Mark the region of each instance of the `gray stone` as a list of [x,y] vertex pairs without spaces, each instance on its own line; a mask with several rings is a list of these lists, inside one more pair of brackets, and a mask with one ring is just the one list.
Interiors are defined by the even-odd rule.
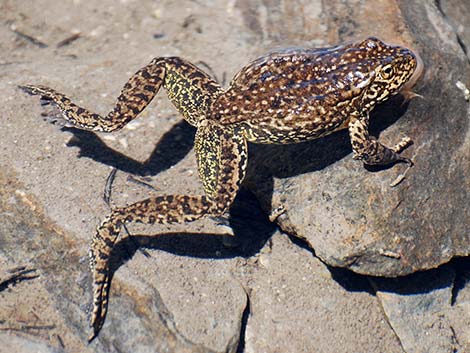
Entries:
[[12,335],[5,333],[0,333],[0,343],[1,341],[0,352],[3,353],[9,353],[13,352],[18,353],[28,353],[32,352],[43,353],[60,353],[65,352],[65,350],[53,347],[42,342],[35,341],[34,339],[29,339],[24,337]]
[[440,10],[445,20],[451,25],[459,43],[468,54],[468,48],[470,48],[470,29],[467,24],[470,17],[470,8],[467,2],[460,0],[443,0],[436,2],[439,12]]
[[380,301],[390,324],[399,338],[404,349],[408,353],[424,353],[467,352],[469,345],[469,328],[470,312],[467,300],[459,299],[458,303],[452,303],[455,277],[455,271],[452,266],[447,266],[435,270],[414,274],[404,278],[396,279],[371,279]]

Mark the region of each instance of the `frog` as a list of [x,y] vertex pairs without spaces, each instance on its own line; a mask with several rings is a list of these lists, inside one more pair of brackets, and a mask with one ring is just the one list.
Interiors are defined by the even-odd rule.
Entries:
[[248,143],[263,144],[291,144],[317,139],[343,129],[348,129],[354,158],[368,165],[382,165],[405,163],[411,166],[413,162],[400,153],[413,142],[405,135],[393,147],[387,147],[369,134],[369,114],[375,106],[400,93],[409,94],[423,70],[422,60],[414,51],[403,46],[388,44],[374,36],[362,40],[323,48],[299,48],[274,51],[251,62],[237,73],[226,89],[208,74],[190,62],[179,57],[156,57],[133,75],[123,87],[114,107],[105,117],[74,104],[66,95],[43,85],[23,85],[18,87],[32,95],[38,95],[56,105],[67,122],[80,129],[107,133],[119,130],[138,116],[154,98],[161,88],[165,88],[169,99],[187,122],[196,128],[194,143],[198,173],[204,189],[204,195],[168,194],[153,196],[124,207],[116,207],[98,226],[92,238],[89,253],[93,284],[93,302],[90,341],[96,337],[104,324],[107,312],[111,278],[110,255],[124,225],[130,222],[167,224],[191,222],[206,216],[220,217],[229,209],[245,177],[248,159]]

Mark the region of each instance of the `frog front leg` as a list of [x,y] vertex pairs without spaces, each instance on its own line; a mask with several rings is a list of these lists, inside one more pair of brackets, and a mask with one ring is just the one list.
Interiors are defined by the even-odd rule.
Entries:
[[93,308],[91,324],[93,331],[89,338],[90,341],[97,335],[104,322],[107,310],[110,281],[110,272],[109,259],[122,227],[125,223],[136,222],[151,224],[155,223],[164,224],[190,222],[208,215],[218,216],[223,214],[233,202],[245,173],[247,161],[247,147],[245,139],[241,132],[236,131],[229,127],[223,127],[214,122],[204,120],[197,129],[195,145],[199,172],[207,195],[168,195],[153,197],[122,208],[117,208],[101,223],[92,239],[90,250],[90,260],[93,277]]
[[368,126],[368,116],[358,118],[354,117],[350,120],[349,127],[349,133],[354,154],[353,158],[362,161],[366,164],[373,165],[384,165],[395,162],[401,161],[412,165],[412,161],[405,157],[400,156],[400,153],[407,147],[412,144],[412,140],[408,137],[403,137],[399,143],[390,148],[383,145],[373,137],[369,135]]
[[210,104],[222,91],[222,87],[205,73],[190,63],[178,57],[162,58],[154,59],[146,66],[135,73],[124,86],[113,109],[104,117],[94,113],[73,103],[67,96],[51,88],[40,85],[27,85],[18,87],[33,95],[41,95],[44,99],[49,100],[56,104],[61,111],[64,119],[78,128],[87,130],[109,132],[118,130],[137,117],[140,113],[151,101],[158,92],[162,85],[166,88],[169,98],[190,124],[196,125],[201,118],[207,115]]

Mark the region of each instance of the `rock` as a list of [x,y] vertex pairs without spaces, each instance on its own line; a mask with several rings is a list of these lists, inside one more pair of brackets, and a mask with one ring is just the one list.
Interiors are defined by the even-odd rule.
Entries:
[[[2,172],[0,176],[0,208],[6,216],[0,224],[0,230],[2,246],[0,253],[2,268],[20,263],[36,271],[40,275],[29,280],[21,280],[0,292],[2,298],[0,308],[2,329],[22,333],[27,338],[21,339],[12,334],[10,338],[2,334],[2,346],[19,345],[27,352],[97,351],[101,352],[116,351],[152,352],[156,350],[171,352],[216,352],[201,344],[193,343],[175,327],[172,315],[165,307],[157,290],[146,285],[142,279],[137,278],[133,281],[127,281],[116,278],[113,289],[114,293],[106,326],[99,340],[88,346],[87,339],[88,329],[88,304],[91,299],[91,282],[86,259],[82,261],[77,255],[79,243],[56,230],[53,225],[32,210],[33,205],[37,206],[31,198],[18,191],[22,188],[11,175],[6,175]],[[244,305],[244,291],[238,303],[231,298],[230,305],[219,301],[221,306],[217,309],[229,317],[225,308],[232,308],[235,303],[241,306],[239,315],[234,317],[235,324],[230,325],[221,320],[217,328],[212,326],[213,332],[219,332],[212,343],[220,336],[227,337],[223,351],[233,351],[233,345],[237,344],[240,330],[239,325]],[[220,287],[218,294],[225,294],[224,287]],[[230,294],[237,294],[232,285]],[[209,318],[218,318],[212,312]],[[130,279],[132,275],[123,271]],[[202,300],[194,300],[195,305]],[[227,299],[221,295],[220,300]],[[49,341],[43,345],[41,341]]]
[[444,18],[445,21],[449,23],[452,27],[452,31],[454,31],[457,38],[458,43],[461,45],[463,50],[468,54],[468,49],[470,45],[470,28],[465,25],[470,17],[470,9],[465,1],[457,0],[443,0],[436,3],[436,5]]
[[67,351],[59,348],[55,348],[42,342],[38,342],[19,336],[9,335],[5,333],[0,333],[0,342],[2,342],[2,346],[0,349],[0,351],[5,352],[27,353],[31,352],[50,353],[62,353]]
[[[470,86],[470,69],[469,60],[454,31],[443,14],[434,4],[427,1],[382,1],[371,12],[368,3],[333,3],[325,8],[336,11],[326,32],[336,34],[334,42],[371,33],[391,42],[401,42],[413,47],[421,56],[425,65],[425,74],[414,90],[424,97],[405,104],[397,98],[377,108],[372,114],[372,130],[385,144],[392,145],[404,135],[410,136],[415,144],[403,153],[414,160],[415,166],[408,171],[405,179],[396,188],[389,185],[406,169],[402,164],[387,168],[367,168],[351,158],[351,149],[346,130],[312,142],[287,146],[256,146],[252,147],[254,166],[248,182],[268,213],[275,213],[281,205],[285,211],[276,221],[283,230],[307,241],[321,259],[330,265],[349,268],[358,273],[381,276],[399,276],[425,269],[434,268],[456,256],[464,256],[470,254],[470,157],[470,123],[468,103],[463,92],[455,85],[459,81]],[[460,28],[470,21],[463,12],[454,21],[460,21]],[[370,32],[370,24],[381,24]]]
[[409,353],[422,353],[467,352],[469,345],[468,324],[470,320],[469,302],[461,297],[457,303],[452,295],[455,291],[454,282],[456,275],[454,266],[447,266],[437,269],[412,275],[398,279],[381,279],[377,278],[371,280],[390,324],[400,340],[405,351]]
[[312,256],[309,251],[295,244],[284,234],[277,232],[272,236],[269,244],[262,249],[259,254],[248,260],[248,264],[239,275],[240,280],[244,282],[249,279],[248,291],[250,300],[249,313],[245,329],[244,352],[249,353],[286,352],[306,353],[313,352],[334,352],[338,353],[357,352],[372,352],[403,353],[400,343],[390,328],[366,278],[339,271],[330,272],[318,259]]

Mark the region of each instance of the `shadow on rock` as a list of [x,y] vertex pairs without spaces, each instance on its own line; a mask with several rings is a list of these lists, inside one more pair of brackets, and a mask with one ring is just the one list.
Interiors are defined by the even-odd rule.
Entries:
[[466,288],[467,284],[470,283],[470,258],[466,257],[462,257],[454,259],[448,263],[437,268],[419,272],[400,277],[392,278],[387,278],[361,275],[355,273],[350,270],[328,266],[329,271],[331,272],[332,278],[348,291],[362,291],[374,294],[378,291],[409,296],[423,294],[429,294],[437,290],[445,288],[452,288],[452,298],[449,298],[451,306],[455,303],[460,291]]
[[444,265],[438,268],[415,273],[403,277],[393,278],[386,278],[372,277],[370,278],[375,288],[383,292],[395,293],[401,295],[411,295],[431,293],[436,290],[452,286],[455,278],[455,271],[448,265]]
[[350,292],[366,292],[372,295],[375,295],[375,291],[370,282],[368,276],[361,275],[344,268],[333,267],[326,265],[332,276],[332,278],[346,290]]
[[155,175],[170,168],[183,159],[192,148],[195,134],[195,129],[183,120],[176,124],[167,132],[162,137],[155,147],[149,158],[143,163],[133,159],[109,147],[93,132],[70,127],[62,127],[63,131],[71,132],[74,136],[66,145],[80,148],[79,157],[86,157],[96,161],[113,167],[124,172],[142,176]]

